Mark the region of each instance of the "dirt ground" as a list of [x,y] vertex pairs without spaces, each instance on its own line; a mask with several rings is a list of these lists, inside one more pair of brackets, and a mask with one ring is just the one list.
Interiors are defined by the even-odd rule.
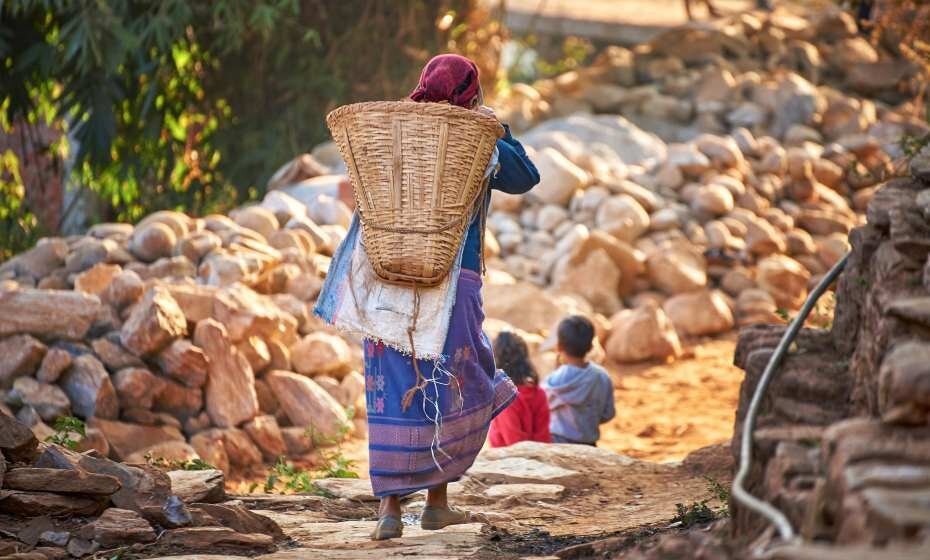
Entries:
[[658,462],[679,461],[692,451],[713,444],[729,442],[732,435],[734,419],[743,372],[732,365],[736,332],[721,338],[697,342],[687,348],[688,357],[668,364],[614,365],[609,368],[614,379],[617,416],[602,428],[601,446],[635,458]]

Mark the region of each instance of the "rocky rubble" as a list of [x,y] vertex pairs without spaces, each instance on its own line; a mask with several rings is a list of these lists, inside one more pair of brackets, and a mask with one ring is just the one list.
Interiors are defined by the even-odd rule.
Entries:
[[[634,49],[609,47],[590,66],[530,85],[516,84],[498,112],[528,148],[542,175],[541,184],[524,198],[495,192],[489,220],[491,267],[509,273],[489,280],[515,284],[486,294],[490,316],[513,322],[520,329],[545,336],[559,313],[542,313],[533,322],[494,312],[496,294],[521,299],[539,287],[551,294],[569,294],[575,303],[555,306],[563,313],[574,308],[603,317],[607,355],[620,362],[677,357],[682,338],[717,334],[749,325],[778,322],[801,305],[810,287],[849,249],[848,232],[863,223],[865,210],[881,183],[901,171],[899,138],[928,131],[909,102],[910,82],[920,69],[895,53],[860,38],[849,15],[826,9],[810,21],[783,13],[739,15],[671,30]],[[612,332],[636,332],[644,339],[636,344],[609,343]]]
[[181,549],[187,552],[248,551],[272,551],[285,536],[272,520],[250,511],[237,502],[226,500],[223,472],[217,470],[181,471],[165,472],[147,464],[123,464],[104,458],[96,449],[81,453],[53,444],[40,443],[29,428],[12,417],[0,412],[0,500],[0,555],[33,554],[37,558],[59,558],[82,557],[124,547],[150,555],[154,552]]
[[[730,528],[668,537],[652,549],[622,557],[671,559],[737,557],[744,546],[773,545],[766,557],[788,560],[812,558],[923,558],[930,549],[930,409],[927,390],[930,379],[930,281],[930,230],[926,222],[930,192],[926,159],[912,159],[912,176],[897,178],[881,184],[867,209],[868,222],[851,230],[851,257],[836,287],[836,309],[832,324],[826,329],[802,328],[761,402],[754,439],[753,462],[746,489],[783,511],[803,542],[786,545],[776,542],[774,531],[761,518],[731,500]],[[734,460],[739,460],[742,423],[759,379],[786,327],[762,324],[741,331],[734,362],[747,372],[741,391],[732,449]]]
[[[358,345],[344,340],[311,317],[310,309],[321,287],[334,246],[345,233],[344,222],[319,224],[308,217],[306,206],[282,192],[272,191],[262,203],[237,209],[230,216],[214,215],[194,219],[178,212],[156,212],[137,224],[98,224],[84,236],[42,239],[34,248],[0,265],[0,410],[16,416],[44,441],[58,417],[74,415],[88,423],[87,437],[79,445],[119,461],[145,462],[146,457],[180,461],[200,458],[220,468],[244,471],[284,455],[302,455],[351,431],[352,423],[345,410],[352,406],[364,423],[363,383]],[[348,211],[340,200],[315,200],[316,213],[341,218]],[[311,425],[326,435],[313,440],[307,432]]]

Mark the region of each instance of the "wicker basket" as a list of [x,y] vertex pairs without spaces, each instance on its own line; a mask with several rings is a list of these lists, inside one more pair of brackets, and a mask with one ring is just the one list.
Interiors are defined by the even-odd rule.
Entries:
[[363,241],[372,267],[380,278],[390,283],[432,286],[441,282],[452,267],[468,224],[468,218],[484,190],[483,176],[497,139],[504,133],[501,125],[492,117],[448,104],[400,101],[358,103],[337,108],[327,116],[327,124],[347,166],[362,226]]

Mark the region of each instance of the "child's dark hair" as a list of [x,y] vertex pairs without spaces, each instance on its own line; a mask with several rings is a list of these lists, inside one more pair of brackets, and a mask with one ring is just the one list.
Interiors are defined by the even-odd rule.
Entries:
[[577,315],[573,315],[562,320],[559,324],[557,330],[558,342],[560,349],[571,357],[582,359],[590,352],[595,334],[594,326],[590,320],[583,316]]
[[507,331],[501,331],[494,342],[494,355],[496,366],[507,374],[516,385],[538,384],[538,374],[529,359],[529,352],[526,342],[517,334]]

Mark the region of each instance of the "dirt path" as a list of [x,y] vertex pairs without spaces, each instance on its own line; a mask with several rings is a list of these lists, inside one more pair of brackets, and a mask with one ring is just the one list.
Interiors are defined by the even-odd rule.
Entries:
[[[429,533],[418,528],[418,513],[423,506],[422,495],[415,495],[406,503],[405,537],[376,544],[366,537],[373,526],[377,508],[367,480],[337,481],[337,497],[264,495],[260,493],[240,496],[247,506],[276,520],[292,540],[275,554],[260,557],[266,560],[286,560],[324,555],[328,558],[513,558],[549,554],[565,546],[607,536],[666,530],[676,511],[675,503],[687,504],[711,497],[708,483],[700,473],[691,472],[677,463],[693,450],[730,440],[741,375],[731,364],[735,336],[705,341],[689,346],[688,357],[673,363],[609,367],[615,382],[616,418],[604,427],[601,448],[526,443],[503,449],[485,449],[469,475],[450,489],[455,504],[489,515],[491,526],[467,525]],[[343,445],[343,454],[357,461],[356,470],[367,477],[367,451],[365,438],[355,438]],[[728,451],[721,448],[711,453],[711,462],[727,461]],[[230,491],[245,494],[246,482],[231,485]]]
[[601,446],[632,457],[659,462],[682,460],[691,451],[713,444],[730,442],[743,372],[732,365],[736,337],[734,333],[723,338],[701,342],[689,347],[690,357],[668,364],[653,364],[609,367],[615,382],[616,418],[603,427]]

